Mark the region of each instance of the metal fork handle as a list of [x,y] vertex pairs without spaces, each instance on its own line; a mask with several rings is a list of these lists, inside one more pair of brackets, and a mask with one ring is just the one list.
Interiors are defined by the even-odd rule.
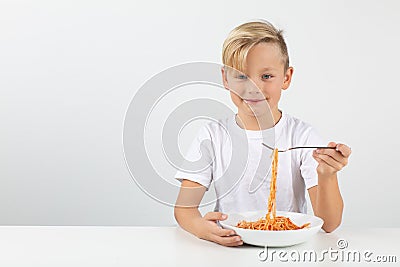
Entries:
[[311,146],[300,146],[296,147],[293,147],[286,150],[290,150],[303,148],[307,148],[322,149],[336,149],[336,147],[327,147]]
[[[314,146],[299,146],[295,147],[289,148],[285,150],[278,150],[278,152],[284,152],[295,149],[305,149],[303,148],[308,149],[336,149],[336,147],[330,147]],[[274,150],[274,148],[263,143],[261,144],[268,148],[272,150]]]

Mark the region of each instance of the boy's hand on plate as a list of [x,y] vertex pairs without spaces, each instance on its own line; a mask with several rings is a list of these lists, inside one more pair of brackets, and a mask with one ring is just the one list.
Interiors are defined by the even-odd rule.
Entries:
[[197,236],[202,239],[208,240],[225,246],[239,246],[243,244],[240,236],[236,235],[235,231],[228,229],[224,229],[217,224],[217,221],[227,220],[227,215],[220,212],[207,212],[203,217],[199,219],[198,231]]
[[334,142],[330,142],[327,147],[336,147],[336,149],[317,149],[313,151],[313,156],[315,160],[319,163],[317,169],[318,174],[325,176],[330,176],[335,174],[347,165],[349,156],[351,155],[351,148],[344,144],[338,144]]

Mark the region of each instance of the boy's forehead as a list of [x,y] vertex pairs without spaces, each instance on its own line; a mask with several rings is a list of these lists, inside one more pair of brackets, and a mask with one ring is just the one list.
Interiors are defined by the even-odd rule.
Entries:
[[276,67],[268,66],[266,67],[261,67],[260,69],[263,71],[277,70],[277,68]]
[[284,61],[284,58],[278,46],[279,45],[268,43],[260,43],[251,48],[245,59],[245,67],[255,67],[258,69],[262,68],[263,69],[275,69],[280,68]]

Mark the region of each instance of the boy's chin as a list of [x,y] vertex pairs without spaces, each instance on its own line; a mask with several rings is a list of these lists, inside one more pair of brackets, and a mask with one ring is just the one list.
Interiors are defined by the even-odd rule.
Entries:
[[246,107],[246,108],[243,113],[244,113],[248,116],[256,118],[261,118],[265,119],[267,117],[271,117],[272,115],[270,110],[269,109],[269,108],[262,107],[258,107],[251,109],[250,107]]
[[245,116],[247,117],[257,119],[261,119],[265,120],[267,118],[271,118],[272,120],[272,116],[270,112],[268,111],[267,113],[264,109],[264,111],[253,111],[242,112],[247,115]]

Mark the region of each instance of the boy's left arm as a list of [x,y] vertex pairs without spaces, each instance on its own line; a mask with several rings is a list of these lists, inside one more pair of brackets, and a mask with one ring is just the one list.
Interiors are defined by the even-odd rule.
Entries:
[[318,149],[313,152],[313,157],[318,163],[317,171],[318,175],[318,185],[308,189],[309,194],[313,209],[315,215],[323,219],[324,223],[322,229],[327,232],[331,232],[337,228],[341,223],[343,208],[343,201],[340,192],[337,179],[337,172],[347,165],[351,150],[347,145],[331,142],[327,145],[330,147],[336,147],[336,149]]

